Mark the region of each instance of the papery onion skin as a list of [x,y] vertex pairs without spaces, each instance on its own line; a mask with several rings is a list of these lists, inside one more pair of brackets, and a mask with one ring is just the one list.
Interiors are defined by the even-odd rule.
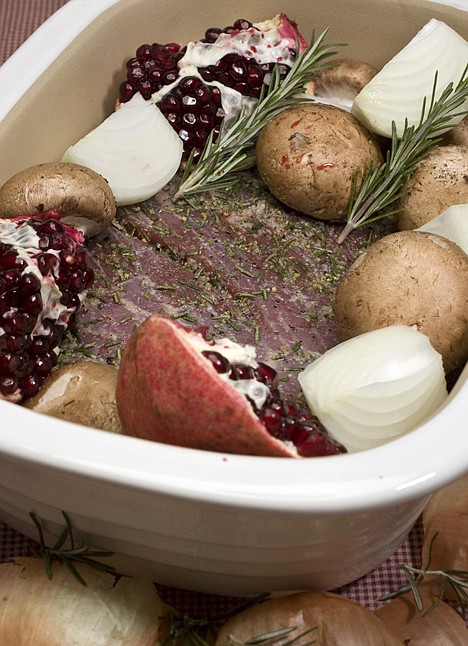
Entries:
[[[454,569],[468,571],[468,473],[433,494],[423,512],[424,537],[422,555],[422,564],[426,565],[430,561],[430,570],[449,570]],[[446,586],[445,593],[445,599],[457,600],[455,593],[450,586]],[[432,540],[437,533],[436,539]],[[439,585],[437,580],[435,586]]]
[[136,94],[131,100],[123,105],[95,129],[65,151],[61,161],[80,164],[90,168],[104,177],[112,190],[118,206],[133,204],[147,199],[153,196],[166,185],[178,170],[182,156],[182,141],[151,100],[146,102],[140,94]]
[[230,634],[242,643],[259,635],[290,627],[296,627],[295,631],[280,639],[275,639],[274,646],[277,646],[299,635],[306,630],[313,628],[316,629],[294,642],[295,646],[300,646],[312,642],[320,646],[401,646],[401,642],[391,632],[374,614],[363,607],[339,595],[312,591],[293,594],[271,599],[243,611],[226,622],[219,631],[215,646],[225,646],[232,643],[229,639]]
[[399,637],[401,644],[409,644],[413,646],[465,646],[468,642],[468,631],[465,622],[459,614],[445,602],[438,603],[425,615],[425,611],[429,609],[437,598],[430,585],[423,583],[417,587],[423,604],[423,612],[419,611],[416,605],[413,593],[407,593],[387,603],[375,611],[375,615],[384,622],[389,629]]
[[116,581],[114,575],[97,571],[78,563],[74,564],[86,582],[86,587],[77,581],[65,565],[54,563],[52,581],[47,578],[43,561],[35,558],[15,558],[15,561],[0,564],[0,643],[4,646],[155,646],[166,633],[161,618],[168,608],[159,598],[153,585],[149,580],[123,577]]
[[349,452],[368,449],[386,442],[412,429],[432,414],[443,402],[447,395],[445,377],[440,354],[433,349],[427,337],[411,327],[396,325],[382,328],[360,335],[332,348],[306,368],[298,377],[308,405],[334,438],[344,444]]
[[[435,94],[437,99],[450,82],[456,84],[461,79],[468,57],[468,42],[454,30],[444,23],[432,18],[399,53],[395,55],[355,98],[351,112],[372,132],[388,137],[392,137],[392,121],[395,121],[398,135],[402,134],[406,119],[409,126],[419,125],[424,96],[429,106],[436,72],[438,76],[437,88]],[[452,120],[452,125],[456,125],[463,118],[463,113]],[[460,109],[468,108],[468,104],[464,104]],[[437,133],[445,132],[448,128]]]

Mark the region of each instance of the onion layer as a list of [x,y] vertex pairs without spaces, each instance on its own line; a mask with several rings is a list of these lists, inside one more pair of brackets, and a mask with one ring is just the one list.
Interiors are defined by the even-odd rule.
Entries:
[[374,330],[351,339],[332,348],[306,368],[299,376],[299,381],[309,406],[329,432],[351,452],[375,447],[411,430],[435,412],[447,396],[447,392],[441,355],[433,349],[427,337],[411,327],[396,325]]
[[[401,136],[407,118],[409,126],[417,125],[421,118],[421,113],[424,96],[429,106],[436,73],[437,77],[436,99],[452,81],[455,85],[462,77],[468,58],[468,42],[448,25],[435,19],[431,19],[402,50],[393,57],[382,69],[362,90],[354,100],[352,112],[369,130],[387,137],[392,137],[392,121],[396,122],[397,132]],[[464,114],[459,114],[442,133],[460,122]],[[468,108],[468,101],[457,112]]]
[[468,254],[468,204],[458,204],[450,207],[442,213],[417,229],[417,231],[427,232],[436,234],[450,240],[455,243],[460,247]]
[[3,563],[0,567],[0,644],[14,646],[51,646],[55,644],[71,646],[147,646],[159,644],[167,629],[162,626],[161,616],[168,607],[159,598],[152,583],[148,580],[122,577],[116,582],[115,576],[94,570],[80,563],[74,564],[88,585],[84,586],[75,579],[66,565],[54,563],[52,580],[48,579],[42,559],[18,558],[13,562]]
[[140,94],[136,94],[130,101],[124,104],[101,124],[65,152],[62,161],[80,164],[97,172],[107,180],[114,194],[117,205],[133,204],[150,198],[165,186],[178,170],[182,156],[183,143],[152,101],[145,101]]
[[221,628],[218,634],[215,646],[225,646],[231,644],[261,643],[259,636],[289,628],[294,629],[287,635],[264,643],[277,645],[294,642],[294,646],[303,646],[307,644],[315,644],[325,646],[401,646],[401,642],[378,617],[363,607],[336,594],[310,591],[287,595],[265,601],[254,606],[229,619]]

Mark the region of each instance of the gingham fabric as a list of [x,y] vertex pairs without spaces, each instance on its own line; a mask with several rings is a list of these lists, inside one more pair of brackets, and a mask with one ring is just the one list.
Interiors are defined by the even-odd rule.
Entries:
[[[421,524],[417,523],[408,537],[393,555],[367,576],[336,591],[344,596],[363,605],[371,610],[381,605],[380,598],[383,594],[401,587],[406,580],[398,566],[402,564],[419,565],[422,541]],[[23,41],[44,21],[54,12],[65,4],[67,0],[0,0],[0,63],[4,62]],[[204,616],[208,614],[219,614],[231,608],[238,603],[238,599],[202,594],[158,585],[162,598],[181,613],[193,616]],[[36,544],[4,524],[0,523],[0,560],[4,561],[15,556],[30,556],[38,554]]]

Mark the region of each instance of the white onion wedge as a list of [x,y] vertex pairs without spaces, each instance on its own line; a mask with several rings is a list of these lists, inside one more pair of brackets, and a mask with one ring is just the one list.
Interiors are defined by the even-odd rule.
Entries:
[[67,150],[61,161],[77,163],[88,167],[97,172],[107,180],[119,206],[137,203],[153,196],[167,184],[177,171],[181,161],[183,145],[179,137],[163,116],[157,107],[150,101],[145,101],[140,94],[136,94],[129,102],[124,104],[96,128]]
[[308,405],[333,437],[343,444],[349,452],[368,449],[384,443],[414,428],[435,412],[447,396],[445,377],[440,354],[433,349],[427,337],[413,328],[401,325],[396,325],[374,330],[335,346],[307,367],[299,376],[299,381]]
[[468,254],[468,204],[461,204],[451,206],[442,213],[417,229],[415,230],[437,234],[448,239],[455,243],[460,247]]
[[[406,118],[409,125],[417,125],[421,118],[421,111],[424,98],[430,103],[436,71],[438,76],[436,98],[438,98],[444,89],[452,82],[456,84],[461,78],[468,60],[468,42],[448,25],[432,18],[401,51],[394,56],[370,82],[362,89],[353,102],[352,113],[371,131],[387,137],[392,136],[392,121],[396,122],[397,132],[401,136]],[[451,122],[451,126],[456,125],[464,116],[460,115]],[[468,104],[459,109],[468,109]]]

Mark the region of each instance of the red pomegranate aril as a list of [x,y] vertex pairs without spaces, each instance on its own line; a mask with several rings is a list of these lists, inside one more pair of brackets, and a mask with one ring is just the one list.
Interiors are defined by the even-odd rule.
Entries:
[[18,381],[18,386],[22,393],[25,399],[34,396],[38,392],[41,385],[44,379],[37,375],[31,374]]
[[43,303],[42,298],[40,293],[36,293],[27,295],[21,299],[20,304],[22,310],[27,313],[36,317],[39,315],[43,307]]
[[48,354],[49,350],[49,343],[45,337],[39,336],[35,336],[31,343],[29,351],[32,356],[42,356]]
[[16,353],[24,350],[28,345],[27,341],[27,337],[19,335],[12,335],[4,334],[0,336],[0,357],[5,353]]
[[50,253],[44,253],[37,257],[37,261],[38,267],[43,276],[45,276],[48,274],[53,274],[59,265],[59,259],[54,255]]
[[35,274],[31,273],[27,273],[22,275],[18,288],[23,295],[30,295],[35,294],[41,290],[41,284],[39,278]]
[[125,102],[129,101],[135,93],[135,87],[129,82],[123,82],[119,87],[119,95],[122,101]]
[[2,278],[4,282],[5,287],[4,292],[15,289],[20,284],[21,278],[21,274],[19,270],[15,269],[10,269],[2,272]]
[[285,425],[285,438],[296,446],[299,445],[306,440],[309,434],[308,430],[302,425],[299,420],[291,418],[287,418]]
[[283,418],[281,414],[269,407],[267,407],[262,409],[260,418],[262,422],[270,434],[276,437],[281,434],[283,423]]
[[50,219],[40,224],[37,228],[40,233],[44,235],[50,235],[59,232],[64,232],[64,227],[58,220]]
[[278,381],[278,375],[275,369],[268,365],[262,362],[258,362],[258,365],[256,369],[261,376],[266,380],[263,382],[271,388],[277,387]]
[[193,126],[196,122],[197,118],[194,113],[185,113],[182,118],[182,122],[184,127],[189,128]]
[[219,374],[226,373],[230,370],[230,364],[228,360],[222,355],[218,352],[214,351],[203,351],[202,353],[211,363],[215,369]]
[[22,378],[26,376],[30,373],[32,367],[32,363],[30,358],[27,353],[23,353],[16,355],[18,360],[18,364],[15,368],[14,373],[17,378]]
[[302,457],[315,457],[331,455],[345,452],[345,448],[338,444],[339,443],[332,442],[326,434],[320,431],[315,430],[310,432],[307,438],[300,444],[297,447],[298,454]]
[[67,234],[60,232],[56,232],[58,233],[53,233],[50,237],[50,249],[59,250],[67,250],[73,253],[76,248],[76,244],[74,240]]
[[229,376],[230,379],[235,380],[250,379],[254,379],[254,369],[250,366],[242,364],[232,364],[231,368],[231,372]]
[[212,43],[216,41],[219,36],[222,32],[221,28],[214,27],[210,27],[205,31],[205,35],[204,40],[206,42]]
[[151,58],[153,51],[152,47],[148,44],[144,44],[140,46],[139,46],[136,51],[136,57],[139,59],[147,60]]
[[15,393],[18,387],[18,383],[16,379],[12,376],[8,376],[0,377],[0,394],[7,398]]
[[8,352],[10,353],[0,354],[0,375],[9,375],[13,373],[19,364],[19,359],[18,355]]
[[34,370],[36,374],[43,378],[47,377],[50,373],[54,365],[48,355],[43,355],[41,356],[36,356],[34,360]]
[[0,270],[5,270],[18,269],[21,271],[24,267],[24,261],[18,256],[17,252],[12,249],[10,249],[1,256],[0,261]]
[[17,335],[26,334],[32,331],[31,322],[26,314],[19,313],[15,313],[15,314],[6,318],[4,315],[3,320],[0,320],[0,326],[6,334]]

